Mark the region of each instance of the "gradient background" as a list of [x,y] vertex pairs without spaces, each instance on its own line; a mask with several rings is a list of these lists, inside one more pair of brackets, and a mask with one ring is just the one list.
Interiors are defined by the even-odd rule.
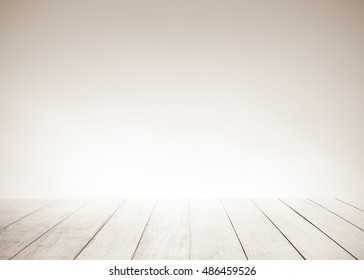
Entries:
[[70,1],[0,0],[0,198],[73,197],[225,197],[326,196],[364,196],[364,1],[357,0],[307,1],[168,0]]

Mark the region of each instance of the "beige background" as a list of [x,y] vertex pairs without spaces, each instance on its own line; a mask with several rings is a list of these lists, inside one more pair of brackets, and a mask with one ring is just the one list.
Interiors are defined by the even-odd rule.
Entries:
[[0,197],[79,197],[144,196],[148,197],[283,196],[364,196],[364,27],[364,1],[230,1],[172,1],[139,0],[121,1],[36,1],[0,0]]

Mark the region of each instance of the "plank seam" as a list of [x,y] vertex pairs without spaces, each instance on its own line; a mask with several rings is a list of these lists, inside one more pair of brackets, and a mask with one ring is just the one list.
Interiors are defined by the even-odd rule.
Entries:
[[0,227],[0,231],[1,231],[12,225],[29,216],[40,210],[41,210],[46,207],[52,204],[57,203],[55,202],[60,200],[53,200],[40,207],[21,217],[7,225],[2,227],[1,229]]
[[73,259],[74,260],[76,260],[80,254],[84,251],[89,244],[94,240],[98,233],[102,230],[112,217],[113,217],[126,201],[127,200],[123,200],[121,203],[114,212],[111,213],[111,214],[104,222],[100,227],[100,228],[96,230],[96,232],[91,238],[76,255]]
[[86,202],[81,206],[76,209],[64,217],[58,222],[55,224],[50,228],[35,239],[27,245],[17,253],[9,259],[13,259],[23,251],[38,240],[43,236],[49,232],[54,228],[65,220],[72,215],[82,208],[87,204],[90,202]]
[[232,227],[239,242],[239,244],[240,244],[244,254],[247,260],[249,260],[248,256],[245,250],[241,240],[240,239],[240,238],[237,232],[229,215],[221,199],[220,198],[220,202],[227,216]]
[[352,225],[359,229],[359,230],[364,231],[364,229],[363,229],[346,219],[340,215],[334,212],[322,205],[316,202],[311,199],[308,198],[308,200],[309,200],[314,203],[328,211],[340,218]]
[[141,234],[136,247],[132,255],[131,260],[135,259],[134,258],[141,241],[146,229],[148,225],[153,212],[154,212],[154,210],[156,206],[158,200],[156,200],[154,204],[150,214],[147,221]]
[[340,199],[336,198],[335,199],[345,204],[357,209],[363,212],[364,212],[364,210],[359,208],[355,206]]
[[336,244],[340,247],[355,259],[358,260],[358,258],[357,258],[351,253],[336,241],[327,234],[317,226],[301,214],[293,208],[283,201],[284,200],[278,199],[297,214],[300,216],[316,228],[330,239]]
[[283,236],[291,245],[298,253],[303,259],[303,260],[307,260],[306,259],[304,256],[298,249],[289,239],[279,228],[268,216],[255,202],[252,198],[251,200],[253,203],[263,214],[274,226]]

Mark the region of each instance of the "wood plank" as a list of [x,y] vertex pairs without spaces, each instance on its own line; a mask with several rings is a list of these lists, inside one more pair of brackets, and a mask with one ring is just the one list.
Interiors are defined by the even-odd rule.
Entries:
[[357,209],[336,199],[310,199],[313,201],[332,212],[346,220],[356,226],[363,230],[364,230],[364,212]]
[[18,254],[14,259],[25,260],[47,260],[70,259],[74,259],[79,253],[114,213],[123,202],[119,200],[92,200],[83,207],[74,213],[57,225]]
[[235,232],[221,203],[219,200],[194,200],[190,200],[190,233],[191,259],[202,259],[206,260],[215,259],[247,259]]
[[19,199],[15,200],[0,200],[0,230],[9,225],[31,214],[35,211],[43,207],[51,202],[51,200],[38,200]]
[[131,259],[136,249],[142,235],[155,203],[154,200],[139,200],[127,200],[117,212],[79,255],[77,259],[89,260],[92,259],[100,260],[107,259]]
[[80,201],[70,200],[72,201],[58,201],[48,206],[41,209],[0,231],[0,257],[11,258],[27,246],[32,242],[65,218],[74,211],[80,207],[86,202]]
[[304,259],[297,251],[274,225],[251,200],[243,199],[226,199],[222,201],[242,244],[249,259],[262,260],[276,259],[277,260]]
[[281,201],[274,199],[255,199],[254,201],[259,207],[290,241],[304,257],[306,259],[318,260],[320,259],[324,260],[337,259],[339,260],[344,259],[354,259],[353,257],[333,241],[311,224],[296,213]]
[[165,260],[170,259],[174,260],[181,259],[189,259],[189,200],[182,200],[172,199],[170,200],[159,200],[157,203],[135,254],[134,259],[147,260]]
[[341,198],[337,200],[339,200],[352,206],[362,211],[364,211],[364,198]]
[[10,207],[15,203],[13,202],[19,201],[17,202],[24,201],[24,199],[0,199],[0,211],[3,211]]
[[297,199],[285,199],[283,201],[320,229],[348,251],[354,256],[359,259],[364,259],[364,232],[341,218],[333,214],[327,210],[321,207],[315,203],[309,200]]

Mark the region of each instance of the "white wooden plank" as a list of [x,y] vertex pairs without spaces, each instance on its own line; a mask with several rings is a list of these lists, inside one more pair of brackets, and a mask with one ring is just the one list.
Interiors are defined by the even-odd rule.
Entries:
[[0,200],[0,230],[5,227],[15,222],[39,209],[43,207],[51,202],[51,200],[34,200],[21,199],[17,200]]
[[364,230],[364,212],[357,209],[336,199],[325,199],[319,198],[321,199],[310,199],[325,208],[339,216],[358,227]]
[[74,259],[78,254],[86,245],[117,209],[121,205],[122,201],[116,200],[93,200],[61,222],[18,254],[14,259],[27,260],[47,260],[70,259]]
[[298,199],[284,199],[283,201],[320,229],[334,240],[358,259],[364,259],[364,232],[341,218],[335,215],[313,202],[308,200]]
[[48,206],[41,209],[0,231],[0,257],[10,258],[12,257],[32,242],[54,226],[74,211],[83,205],[85,201],[71,200],[69,201],[58,201]]
[[123,259],[130,260],[133,256],[151,213],[155,202],[154,200],[127,200],[117,212],[102,229],[88,245],[79,255],[77,259],[89,260],[92,259],[100,260],[107,259]]
[[6,209],[10,207],[15,203],[13,202],[19,201],[17,202],[21,201],[25,201],[22,199],[0,199],[0,211],[6,210]]
[[203,259],[207,260],[214,259],[247,259],[232,226],[220,201],[218,200],[194,200],[190,200],[190,232],[191,236],[190,243],[191,248],[190,257],[192,259]]
[[341,198],[337,199],[348,204],[354,207],[360,209],[358,210],[364,211],[364,198]]
[[251,200],[241,199],[226,199],[222,201],[242,244],[249,259],[261,260],[272,259],[288,260],[293,259],[302,259],[302,257],[283,235]]
[[134,259],[149,260],[184,259],[189,259],[189,200],[180,200],[173,199],[169,200],[158,200],[145,231],[135,254]]
[[280,201],[275,199],[255,199],[254,201],[259,207],[282,232],[305,258],[306,259],[310,259],[317,260],[321,259],[325,260],[336,259],[354,259],[351,255],[307,221],[301,217],[286,205]]

